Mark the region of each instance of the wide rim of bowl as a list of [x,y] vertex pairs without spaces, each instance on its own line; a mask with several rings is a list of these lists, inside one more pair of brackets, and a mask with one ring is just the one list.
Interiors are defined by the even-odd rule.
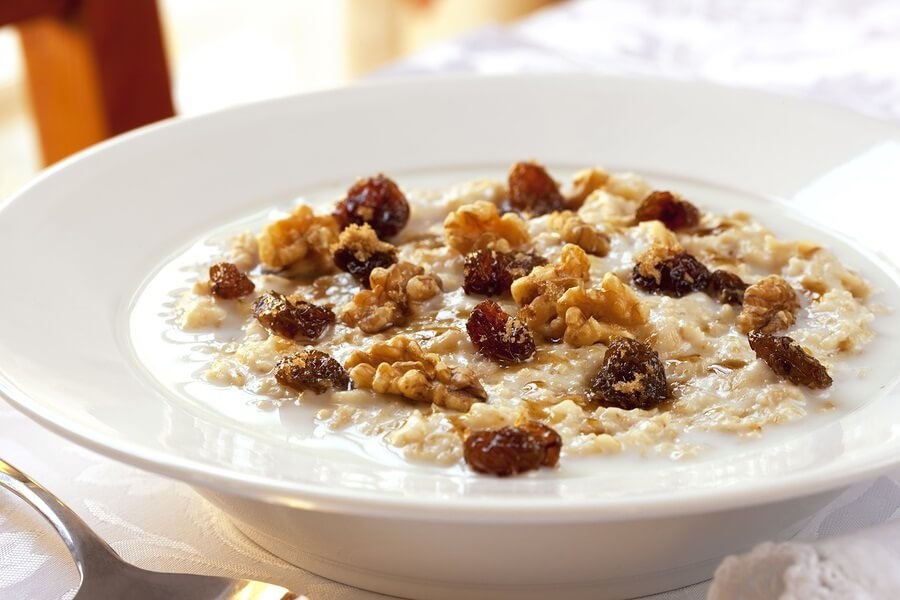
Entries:
[[[884,473],[900,465],[900,453],[866,452],[847,460],[837,468],[832,465],[770,480],[762,478],[731,488],[695,490],[679,490],[679,494],[649,494],[639,498],[596,500],[523,497],[511,505],[509,498],[479,498],[475,501],[455,503],[452,499],[426,501],[421,498],[366,493],[248,475],[134,444],[105,438],[40,405],[11,383],[0,365],[0,394],[18,409],[51,430],[87,448],[120,461],[211,490],[311,510],[408,518],[410,509],[415,509],[414,516],[431,520],[520,521],[527,518],[548,521],[639,519],[712,512],[773,503],[832,490]],[[0,205],[0,217],[29,191],[88,157],[116,151],[118,147],[150,135],[163,135],[187,121],[233,118],[286,103],[292,103],[303,97],[354,94],[359,90],[424,86],[434,82],[500,81],[522,79],[518,76],[473,77],[456,75],[365,82],[344,88],[264,101],[189,118],[177,117],[108,140],[66,159],[46,170],[16,194]],[[665,81],[661,85],[690,87],[698,92],[772,99],[791,105],[798,110],[815,112],[822,119],[834,118],[882,128],[900,139],[900,127],[833,106],[777,96],[764,92],[731,88],[708,83]],[[608,83],[640,81],[653,82],[650,78],[608,77],[580,74],[554,74],[538,76],[555,82],[600,78]],[[889,386],[896,386],[899,375]]]

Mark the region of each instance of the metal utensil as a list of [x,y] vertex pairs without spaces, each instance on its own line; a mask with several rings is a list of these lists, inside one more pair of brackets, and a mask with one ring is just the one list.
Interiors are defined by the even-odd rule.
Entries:
[[258,581],[209,576],[155,572],[142,569],[123,561],[117,553],[89,528],[87,524],[59,499],[19,470],[0,459],[0,485],[10,490],[39,511],[53,526],[65,542],[76,563],[82,581],[74,600],[93,600],[115,598],[127,598],[131,600],[169,600],[179,598],[195,600],[293,600],[300,597],[282,587]]

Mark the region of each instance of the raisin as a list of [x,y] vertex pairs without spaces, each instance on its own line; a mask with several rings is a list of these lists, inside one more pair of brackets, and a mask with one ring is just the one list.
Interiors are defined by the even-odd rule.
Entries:
[[500,295],[509,291],[513,281],[530,273],[535,266],[544,265],[547,261],[536,254],[523,252],[510,252],[506,253],[488,249],[482,249],[467,255],[464,264],[464,281],[463,288],[467,294],[478,294],[490,296]]
[[323,352],[315,350],[305,350],[288,356],[283,357],[278,361],[274,370],[275,377],[278,382],[299,391],[311,390],[318,395],[331,389],[340,390],[347,390],[351,387],[348,373],[338,362],[329,355]]
[[240,271],[237,266],[231,263],[221,262],[210,266],[209,271],[210,292],[213,296],[224,299],[236,299],[247,295],[253,292],[255,288],[254,284],[247,275]]
[[471,433],[466,439],[464,445],[464,460],[474,471],[501,476],[508,476],[539,468],[545,460],[546,452],[542,441],[523,429],[512,427],[506,427],[496,430],[484,430]]
[[558,185],[541,165],[533,162],[518,162],[512,169],[508,178],[508,202],[511,209],[517,211],[527,213],[533,216],[538,216],[565,209],[565,202]]
[[353,224],[341,232],[338,242],[333,248],[333,261],[338,268],[351,274],[362,285],[368,289],[372,289],[369,277],[374,268],[387,268],[397,262],[397,248],[390,244],[380,241],[372,228],[368,225],[357,225]]
[[337,204],[333,215],[342,229],[352,224],[369,224],[375,231],[379,238],[386,239],[395,235],[403,229],[409,220],[410,212],[408,201],[395,182],[380,174],[374,177],[360,180],[349,189],[344,199]]
[[466,328],[470,338],[478,352],[493,360],[500,362],[523,362],[533,355],[536,348],[532,334],[524,322],[507,314],[496,302],[486,300],[475,306],[467,321]]
[[654,220],[660,221],[669,229],[673,231],[692,228],[698,225],[700,221],[700,211],[691,203],[678,197],[667,191],[654,191],[645,198],[636,211],[635,221],[640,222]]
[[720,303],[727,304],[741,305],[743,302],[744,292],[748,286],[738,275],[724,270],[715,270],[710,275],[706,287],[706,293]]
[[299,335],[311,339],[318,338],[329,325],[335,322],[335,315],[330,309],[318,306],[302,300],[294,302],[278,292],[270,291],[258,298],[253,306],[253,313],[256,319],[270,332],[288,339],[293,339]]
[[663,260],[653,266],[658,272],[658,277],[646,276],[641,273],[641,264],[636,265],[633,270],[633,282],[639,288],[647,292],[663,294],[676,297],[682,297],[692,292],[705,290],[710,276],[709,270],[693,256],[685,252],[681,252]]
[[759,358],[763,360],[775,373],[793,383],[815,389],[823,389],[832,385],[833,381],[824,366],[791,338],[787,336],[775,336],[758,330],[750,331],[748,338],[750,346]]
[[519,427],[529,433],[539,441],[543,447],[544,451],[544,457],[541,466],[554,467],[558,462],[562,445],[562,437],[553,429],[540,423],[535,422],[531,422]]
[[589,386],[588,397],[603,404],[628,410],[637,408],[650,409],[665,401],[669,395],[665,371],[657,353],[648,344],[629,338],[620,337],[612,340],[603,359],[600,370],[591,380]]

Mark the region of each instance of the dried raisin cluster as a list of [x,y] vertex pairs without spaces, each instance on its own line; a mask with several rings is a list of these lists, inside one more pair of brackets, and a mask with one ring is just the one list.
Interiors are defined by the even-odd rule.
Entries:
[[374,177],[360,180],[349,189],[345,198],[337,204],[333,215],[342,230],[352,224],[360,225],[367,224],[373,228],[379,238],[388,239],[401,231],[409,221],[410,209],[407,199],[395,182],[380,174]]
[[316,350],[306,350],[281,358],[276,365],[274,372],[275,377],[278,382],[299,391],[311,391],[317,394],[322,394],[332,389],[340,391],[350,389],[350,380],[347,371],[334,359],[326,353]]
[[787,336],[775,336],[755,329],[748,336],[750,346],[756,354],[762,360],[778,375],[797,385],[801,385],[814,389],[823,389],[832,385],[832,379],[824,366],[791,338]]
[[724,270],[715,270],[710,274],[705,291],[710,296],[714,299],[723,304],[741,305],[743,302],[744,293],[748,286],[738,275]]
[[235,299],[243,297],[252,293],[256,287],[247,275],[240,271],[238,267],[232,263],[220,262],[209,267],[209,284],[210,293],[217,298],[228,299]]
[[655,276],[649,276],[643,273],[640,263],[633,268],[633,282],[638,288],[651,293],[663,294],[679,298],[696,291],[705,291],[710,275],[709,269],[687,252],[680,252],[662,260],[654,265]]
[[288,339],[293,339],[300,336],[310,339],[317,339],[327,327],[335,322],[335,315],[330,309],[318,306],[302,300],[295,302],[275,291],[270,291],[258,298],[253,306],[253,315],[269,332]]
[[545,259],[533,253],[515,251],[511,252],[501,252],[489,249],[482,249],[467,255],[464,264],[464,281],[463,288],[467,294],[479,294],[489,296],[501,295],[509,291],[511,285],[514,280],[529,274],[535,266],[543,265],[547,263]]
[[512,169],[508,178],[508,204],[511,209],[520,212],[526,213],[532,216],[538,216],[565,209],[565,202],[558,185],[541,165],[534,162],[518,162]]
[[645,198],[637,209],[635,217],[636,222],[655,220],[661,221],[668,229],[675,231],[694,228],[699,224],[701,215],[699,210],[692,203],[677,197],[669,191],[654,191]]
[[490,359],[501,362],[523,362],[533,355],[536,348],[533,336],[524,322],[508,314],[495,302],[488,300],[477,304],[468,318],[466,328],[470,338],[477,351]]
[[464,445],[464,459],[471,468],[478,472],[504,477],[536,469],[542,466],[553,467],[558,462],[562,441],[558,433],[543,424],[531,423],[522,427],[506,427],[494,430],[484,430],[471,433],[466,439]]
[[669,392],[664,368],[657,353],[647,344],[630,338],[621,337],[615,339],[610,343],[598,373],[590,380],[588,394],[589,398],[602,404],[628,410],[637,408],[650,409],[669,399]]
[[393,245],[380,241],[372,228],[366,224],[361,226],[353,224],[341,232],[338,242],[333,249],[333,259],[336,266],[340,269],[351,274],[362,285],[367,289],[371,289],[370,274],[376,268],[387,268],[397,262],[397,249]]

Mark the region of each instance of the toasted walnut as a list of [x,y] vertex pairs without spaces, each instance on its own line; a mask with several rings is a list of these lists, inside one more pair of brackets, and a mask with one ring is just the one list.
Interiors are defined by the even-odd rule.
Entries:
[[601,168],[590,168],[577,172],[573,177],[573,181],[572,190],[567,199],[567,204],[575,210],[582,205],[588,196],[595,191],[604,187],[609,180],[609,174]]
[[599,289],[587,289],[581,285],[568,289],[557,301],[557,314],[565,321],[565,330],[563,340],[573,346],[581,347],[601,342],[607,343],[614,337],[631,337],[625,328],[645,324],[648,317],[648,311],[631,289],[612,273],[608,273],[603,277]]
[[644,199],[637,209],[635,216],[635,222],[658,220],[671,230],[675,231],[693,228],[699,224],[701,218],[700,211],[691,203],[667,191],[654,191]]
[[441,281],[434,275],[426,275],[422,267],[406,262],[399,262],[387,268],[375,268],[370,275],[371,290],[362,290],[356,294],[352,300],[340,309],[340,318],[344,324],[358,327],[366,333],[376,333],[393,326],[406,324],[412,314],[411,303],[424,301],[441,293]]
[[341,232],[337,242],[332,248],[334,263],[338,268],[351,274],[361,284],[367,288],[371,287],[369,277],[374,268],[386,268],[397,262],[397,249],[393,245],[380,240],[373,229],[367,223],[361,226],[352,224]]
[[409,220],[410,210],[407,199],[394,181],[381,174],[377,176],[358,180],[348,191],[344,199],[337,204],[333,215],[342,229],[352,224],[369,224],[380,238],[386,239],[395,235],[403,229]]
[[752,331],[749,335],[749,344],[759,358],[763,360],[775,373],[797,385],[802,385],[814,389],[823,389],[831,386],[833,382],[825,367],[815,358],[791,338],[786,336],[775,336],[759,331]]
[[521,320],[508,314],[495,302],[487,300],[475,306],[467,321],[466,328],[471,341],[479,353],[495,361],[508,363],[525,361],[533,355],[536,348],[532,334]]
[[770,275],[749,286],[743,294],[743,308],[737,319],[737,327],[743,333],[748,333],[753,330],[759,330],[769,334],[786,329],[795,322],[795,314],[800,307],[795,291],[783,278],[777,275]]
[[501,252],[489,249],[481,249],[466,256],[464,264],[464,278],[463,289],[468,294],[478,294],[492,296],[500,295],[508,291],[513,281],[530,273],[534,267],[546,264],[546,260],[538,255],[519,251],[509,252]]
[[560,235],[563,241],[577,245],[590,254],[602,257],[609,253],[610,245],[610,239],[606,234],[598,230],[593,226],[586,223],[577,215],[571,211],[555,212],[549,217],[548,224],[549,228]]
[[466,439],[464,445],[464,460],[474,471],[503,477],[536,469],[542,466],[554,467],[558,461],[562,440],[558,433],[547,426],[537,423],[529,423],[520,427],[506,427],[494,430],[482,430],[471,433]]
[[317,394],[322,394],[331,389],[340,390],[347,390],[350,386],[349,376],[344,368],[328,354],[317,350],[304,350],[280,359],[275,366],[274,373],[276,380],[280,383],[299,391],[311,391]]
[[209,269],[209,290],[212,295],[224,299],[236,299],[247,295],[253,292],[255,288],[254,284],[235,264],[224,262],[213,264]]
[[255,317],[269,332],[288,339],[293,339],[300,336],[310,339],[317,339],[329,325],[335,322],[335,315],[330,309],[318,306],[302,300],[296,300],[288,298],[278,292],[270,291],[259,297],[254,303],[252,309]]
[[345,365],[349,370],[350,378],[358,388],[370,389],[378,393],[398,395],[419,402],[428,402],[451,410],[467,411],[474,403],[483,401],[488,397],[479,381],[469,370],[451,368],[444,363],[438,354],[424,352],[416,342],[405,336],[396,336],[388,341],[373,344],[367,351],[356,351],[350,356]]
[[526,213],[532,216],[538,216],[561,210],[565,207],[565,201],[560,192],[558,183],[550,176],[542,165],[533,162],[520,162],[514,165],[508,176],[508,201],[510,209]]
[[259,256],[263,267],[273,270],[290,269],[299,274],[305,274],[325,271],[331,268],[330,246],[338,240],[338,225],[331,215],[316,216],[308,205],[299,205],[291,215],[264,227],[258,237]]
[[507,252],[529,241],[529,235],[524,221],[517,214],[507,213],[501,216],[496,204],[481,200],[461,207],[447,216],[444,222],[444,233],[449,246],[464,254],[478,249],[489,248]]
[[648,251],[639,256],[633,270],[632,280],[636,287],[648,292],[680,297],[692,292],[705,290],[709,279],[709,270],[693,256],[677,247],[653,244]]
[[565,328],[564,321],[557,312],[557,302],[567,289],[586,284],[590,275],[590,262],[586,253],[578,246],[568,243],[563,249],[558,263],[536,267],[528,276],[515,280],[511,287],[511,293],[517,305],[521,307],[519,316],[525,320],[531,330],[550,340],[558,340],[562,338]]
[[599,371],[591,380],[588,395],[592,400],[627,410],[638,408],[643,409],[650,409],[665,401],[669,394],[665,371],[657,353],[648,345],[637,340],[625,338],[617,338],[610,343]]

